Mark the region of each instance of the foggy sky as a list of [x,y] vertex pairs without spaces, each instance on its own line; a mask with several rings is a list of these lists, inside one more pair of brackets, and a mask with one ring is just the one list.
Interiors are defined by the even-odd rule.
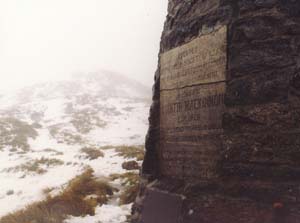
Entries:
[[136,79],[148,85],[152,85],[154,72],[157,65],[157,56],[159,48],[159,42],[167,10],[167,0],[0,0],[0,88],[5,89],[18,87],[42,81],[66,79],[74,72],[90,72],[105,69],[116,71]]

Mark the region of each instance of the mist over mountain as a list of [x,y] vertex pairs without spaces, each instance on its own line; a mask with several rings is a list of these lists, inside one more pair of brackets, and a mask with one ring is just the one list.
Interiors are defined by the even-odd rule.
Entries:
[[[102,70],[102,71],[86,73],[77,73],[73,74],[71,79],[63,81],[41,83],[26,87],[16,91],[15,99],[17,99],[16,103],[26,103],[31,100],[40,99],[48,99],[58,97],[72,98],[81,95],[88,94],[92,96],[104,99],[111,97],[132,98],[149,98],[150,92],[150,88],[134,80],[124,76],[120,74],[109,71]],[[0,94],[0,99],[3,98],[4,93]]]
[[[129,158],[119,156],[116,149],[122,146],[138,146],[143,145],[148,123],[147,119],[150,102],[150,88],[128,78],[110,71],[101,71],[90,73],[77,73],[69,80],[36,84],[32,86],[21,89],[9,94],[1,93],[0,98],[0,179],[2,183],[0,187],[0,217],[11,211],[17,210],[32,202],[42,199],[41,192],[46,188],[54,188],[58,189],[64,184],[88,167],[93,169],[100,176],[107,176],[126,172],[121,164]],[[91,154],[102,154],[103,156],[90,157]],[[111,148],[101,152],[99,148]],[[35,187],[29,186],[35,181]]]

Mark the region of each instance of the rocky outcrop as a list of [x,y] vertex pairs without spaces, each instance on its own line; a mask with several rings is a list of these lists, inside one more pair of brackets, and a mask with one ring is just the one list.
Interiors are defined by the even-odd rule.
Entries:
[[[169,51],[185,45],[198,38],[215,33],[221,27],[227,28],[226,52],[226,86],[220,132],[215,139],[218,143],[217,154],[218,159],[215,178],[193,178],[164,175],[164,163],[162,143],[161,106],[161,60],[155,78],[153,101],[149,117],[150,126],[146,141],[146,156],[143,166],[141,190],[133,209],[135,222],[153,223],[143,217],[147,203],[147,196],[155,191],[182,197],[182,206],[176,222],[187,223],[199,222],[204,223],[295,223],[300,222],[300,106],[300,1],[291,0],[169,0],[168,14],[162,36],[160,54],[163,55]],[[205,146],[197,146],[198,151],[203,151]],[[160,219],[165,218],[162,213]]]

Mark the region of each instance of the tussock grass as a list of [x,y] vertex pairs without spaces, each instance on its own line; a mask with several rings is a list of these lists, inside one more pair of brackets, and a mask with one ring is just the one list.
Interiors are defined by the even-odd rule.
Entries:
[[63,152],[58,151],[54,149],[48,148],[47,148],[42,151],[44,152],[53,153],[55,155],[60,156],[58,155],[63,155]]
[[77,130],[79,132],[83,134],[86,134],[93,130],[94,126],[96,126],[100,128],[104,128],[107,124],[104,120],[100,119],[100,118],[97,111],[95,111],[88,109],[78,111],[74,112],[73,111],[71,123],[73,124],[73,125]]
[[48,187],[44,189],[43,190],[43,194],[48,195],[46,196],[51,196],[49,194],[54,190],[53,186],[52,188]]
[[62,223],[66,219],[68,215],[76,216],[95,215],[95,207],[99,205],[105,204],[116,189],[112,187],[106,182],[102,181],[98,181],[94,178],[92,169],[87,169],[85,172],[71,181],[69,183],[65,190],[58,195],[53,197],[49,196],[43,201],[32,204],[24,209],[8,215],[0,219],[0,223]]
[[128,186],[120,196],[120,204],[123,205],[133,203],[138,195],[139,189],[139,184],[135,184],[135,185]]
[[28,138],[32,138],[35,139],[38,135],[37,131],[35,130],[33,126],[27,123],[17,119],[13,117],[9,117],[5,118],[0,118],[0,150],[9,145],[10,146],[15,149],[23,151],[29,151],[30,147],[28,143]]
[[144,146],[140,145],[136,146],[120,145],[122,146],[104,146],[99,148],[103,150],[111,149],[115,149],[118,154],[119,155],[124,157],[125,158],[134,158],[138,161],[142,161],[144,158],[145,151],[144,150]]
[[30,173],[43,174],[47,172],[47,170],[46,169],[50,167],[62,165],[64,164],[64,162],[58,159],[52,158],[52,159],[41,157],[43,158],[32,160],[20,165],[15,167],[4,169],[5,172],[19,172],[21,171],[26,173]]
[[139,161],[143,160],[144,158],[144,147],[142,146],[120,146],[116,148],[116,150],[120,156],[122,156],[126,158],[135,158]]
[[122,186],[126,187],[125,188],[125,190],[121,193],[120,198],[120,203],[121,205],[133,203],[138,194],[139,188],[140,177],[137,173],[131,172],[126,172],[128,173],[120,174],[113,174],[109,177],[113,180],[120,179],[124,180],[123,181]]
[[76,133],[77,132],[72,132],[63,129],[63,124],[56,124],[58,125],[53,125],[49,127],[49,131],[52,137],[56,139],[58,142],[59,143],[65,143],[69,145],[80,144],[84,144],[85,142],[85,141],[81,135]]
[[89,147],[85,147],[81,149],[81,152],[86,154],[86,155],[89,160],[94,160],[99,158],[100,157],[104,157],[104,153],[98,149],[96,148]]
[[59,138],[58,143],[67,143],[68,145],[83,144],[84,142],[84,140],[82,136],[76,133],[72,133],[67,131],[62,131],[59,133],[58,140]]

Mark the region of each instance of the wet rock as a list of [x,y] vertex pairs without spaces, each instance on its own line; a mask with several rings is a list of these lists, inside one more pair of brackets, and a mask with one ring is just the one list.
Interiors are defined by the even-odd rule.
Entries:
[[10,196],[14,194],[14,190],[8,190],[6,193],[7,196]]
[[122,163],[122,168],[126,170],[138,170],[139,168],[139,164],[135,161],[130,161]]

